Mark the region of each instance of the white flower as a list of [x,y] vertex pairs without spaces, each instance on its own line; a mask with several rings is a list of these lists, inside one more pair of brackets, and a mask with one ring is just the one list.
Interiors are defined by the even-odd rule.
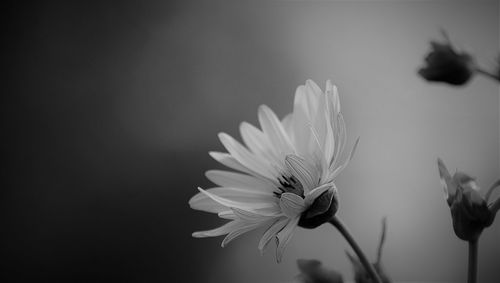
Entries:
[[[336,188],[333,182],[335,178],[347,165],[353,154],[357,141],[348,157],[341,162],[340,158],[346,143],[346,131],[336,87],[327,81],[324,93],[313,81],[308,80],[305,85],[299,86],[296,90],[293,113],[287,114],[281,122],[273,111],[265,105],[259,106],[258,117],[262,130],[246,122],[241,123],[240,132],[246,147],[225,133],[220,133],[219,138],[229,153],[209,152],[213,158],[224,165],[239,172],[212,170],[206,172],[207,178],[220,187],[205,190],[198,187],[200,192],[189,200],[191,208],[218,214],[219,218],[231,220],[221,227],[211,230],[193,233],[193,237],[209,237],[227,235],[222,242],[223,247],[239,235],[263,226],[267,227],[257,248],[262,252],[270,241],[275,237],[277,244],[276,260],[281,260],[284,249],[301,220],[305,223],[303,227],[312,228],[327,221],[337,210]],[[316,221],[313,225],[306,223],[305,215]],[[320,214],[329,212],[328,219],[322,219]],[[323,200],[319,203],[320,195]]]

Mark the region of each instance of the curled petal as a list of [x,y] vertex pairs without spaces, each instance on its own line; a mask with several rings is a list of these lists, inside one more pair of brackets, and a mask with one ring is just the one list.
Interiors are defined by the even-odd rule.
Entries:
[[282,211],[286,216],[290,218],[294,218],[304,211],[305,207],[305,203],[303,198],[293,193],[283,193],[281,196],[279,205],[280,205]]
[[243,222],[239,221],[231,221],[217,228],[211,230],[195,232],[191,235],[196,238],[211,237],[223,235],[227,234],[234,230],[244,226],[245,225]]
[[315,190],[310,191],[310,193],[305,195],[305,204],[307,207],[311,205],[314,201],[318,197],[326,191],[331,189],[332,190],[337,190],[334,184],[332,183],[328,183],[321,186],[314,189]]
[[299,217],[290,220],[286,225],[276,236],[277,245],[276,256],[278,263],[281,262],[284,250],[286,246],[289,242],[298,223],[299,219]]
[[272,238],[274,238],[278,232],[282,230],[289,221],[290,220],[286,217],[281,217],[274,221],[274,222],[265,232],[261,238],[259,242],[258,249],[260,250],[261,254],[265,251],[264,250]]

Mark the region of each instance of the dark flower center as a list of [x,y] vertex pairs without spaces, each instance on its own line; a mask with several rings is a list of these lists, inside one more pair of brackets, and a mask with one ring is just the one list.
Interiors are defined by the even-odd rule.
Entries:
[[295,194],[304,198],[304,191],[303,186],[298,179],[291,175],[291,176],[288,177],[283,175],[278,180],[281,186],[277,188],[281,191],[273,193],[279,198],[281,194],[286,192]]

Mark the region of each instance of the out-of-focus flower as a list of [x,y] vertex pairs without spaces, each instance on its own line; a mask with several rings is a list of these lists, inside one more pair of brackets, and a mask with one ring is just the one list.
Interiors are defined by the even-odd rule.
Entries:
[[334,270],[323,267],[321,262],[317,260],[312,260],[300,259],[296,262],[301,273],[291,282],[294,283],[344,283],[342,275],[338,272]]
[[[383,283],[390,283],[391,281],[384,268],[381,259],[382,255],[383,245],[385,241],[387,226],[386,222],[386,218],[383,218],[382,223],[382,229],[381,236],[378,248],[377,259],[373,266]],[[353,265],[354,275],[354,279],[356,283],[373,283],[375,282],[358,258],[346,251],[346,255],[350,260]]]
[[257,246],[262,252],[272,239],[276,239],[277,245],[276,259],[280,262],[285,247],[290,240],[296,227],[313,228],[329,220],[336,212],[338,208],[337,189],[333,181],[347,165],[353,154],[357,141],[347,158],[341,159],[342,153],[346,143],[346,130],[336,87],[327,80],[325,93],[313,81],[308,80],[305,85],[299,86],[296,91],[293,112],[280,121],[271,109],[264,105],[259,108],[258,117],[262,130],[246,122],[241,123],[240,131],[246,147],[225,133],[220,133],[219,138],[229,153],[209,152],[213,158],[224,165],[239,172],[212,170],[207,172],[206,176],[219,187],[206,190],[198,188],[200,192],[189,200],[191,208],[218,214],[221,218],[231,220],[221,227],[211,230],[193,233],[193,237],[209,237],[227,235],[222,242],[223,247],[232,240],[242,234],[260,227],[268,227]]
[[443,30],[443,35],[445,40],[443,43],[435,41],[430,41],[431,50],[425,58],[425,66],[418,70],[419,75],[428,81],[437,82],[442,82],[454,85],[463,85],[469,81],[475,73],[476,70],[474,58],[469,54],[465,52],[459,52],[453,46],[446,33]]
[[445,198],[450,208],[453,222],[454,233],[461,239],[467,241],[472,241],[477,240],[483,229],[489,227],[494,220],[496,213],[500,207],[500,198],[489,204],[487,203],[491,193],[500,183],[495,183],[491,186],[489,191],[484,198],[479,194],[479,186],[474,178],[462,172],[457,172],[451,176],[443,161],[438,159],[438,166],[440,177],[444,190]]

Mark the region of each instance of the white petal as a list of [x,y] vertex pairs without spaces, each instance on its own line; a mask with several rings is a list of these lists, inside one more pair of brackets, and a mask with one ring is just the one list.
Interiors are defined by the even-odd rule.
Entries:
[[[290,112],[290,114],[288,114],[283,118],[281,122],[285,131],[292,141],[293,135],[293,116]],[[292,143],[293,145],[293,140]]]
[[261,253],[262,254],[270,241],[270,240],[274,238],[278,232],[282,230],[289,221],[290,220],[286,217],[281,217],[283,218],[279,218],[268,228],[260,239],[258,247]]
[[292,237],[294,231],[297,226],[300,217],[296,217],[296,218],[290,220],[284,228],[278,233],[276,237],[277,241],[276,257],[278,262],[281,262],[284,250],[286,246]]
[[248,222],[262,222],[266,221],[271,220],[281,215],[279,214],[271,214],[263,213],[258,211],[254,211],[244,210],[236,208],[232,208],[233,211],[236,216],[243,221]]
[[321,94],[319,98],[318,105],[316,112],[312,116],[313,126],[317,135],[320,147],[323,149],[324,147],[327,130],[326,128],[327,124],[326,123],[329,119],[329,117],[327,111],[327,106],[326,95],[322,94]]
[[245,143],[252,152],[265,159],[272,163],[279,164],[281,161],[276,153],[267,136],[261,131],[254,126],[246,122],[240,123],[240,133]]
[[243,234],[252,230],[256,229],[262,225],[266,224],[264,223],[254,223],[242,222],[245,223],[235,229],[229,233],[227,235],[223,240],[221,244],[222,247],[224,247],[230,242],[239,236]]
[[280,121],[275,114],[270,108],[265,105],[261,105],[259,108],[258,115],[259,121],[264,132],[269,139],[276,152],[280,156],[294,152],[290,139],[284,129]]
[[336,114],[336,121],[334,121],[335,125],[334,130],[334,136],[336,140],[336,145],[334,153],[334,158],[331,167],[336,167],[336,166],[343,151],[347,140],[345,122],[341,113]]
[[222,211],[218,213],[218,215],[219,217],[224,219],[233,220],[238,219],[238,218],[233,211],[234,210],[225,210],[227,211]]
[[[265,197],[251,195],[244,193],[235,190],[234,192],[229,188],[217,188],[228,194],[232,193],[235,195],[231,197],[233,198],[245,200],[246,201],[237,201],[222,197],[212,193],[209,191],[198,188],[202,194],[198,194],[191,198],[189,202],[191,208],[199,210],[203,210],[211,212],[219,212],[227,210],[229,208],[237,208],[250,210],[255,209],[262,209],[273,208],[277,207],[277,205],[274,197],[270,197],[264,196]],[[223,209],[215,211],[211,210],[212,211],[207,210],[206,203],[213,203],[206,198],[207,197],[221,205]],[[203,194],[206,196],[205,198]]]
[[210,154],[209,155],[217,161],[225,166],[230,168],[236,170],[247,173],[248,174],[254,175],[255,173],[244,166],[233,157],[230,154],[226,153],[212,151],[208,153]]
[[446,166],[443,161],[439,158],[438,159],[438,168],[440,176],[440,181],[443,187],[444,195],[446,200],[448,200],[449,196],[454,196],[455,194],[454,187],[455,187],[452,183],[452,178]]
[[252,190],[258,192],[266,192],[271,193],[276,190],[277,180],[275,184],[267,179],[259,178],[252,176],[228,171],[218,170],[208,170],[205,174],[208,179],[219,186],[246,189]]
[[306,86],[310,88],[314,94],[315,98],[317,98],[322,94],[322,90],[321,89],[313,80],[309,79],[307,80],[306,81]]
[[291,193],[283,193],[280,198],[280,202],[279,203],[281,210],[287,217],[292,218],[296,217],[302,213],[305,209],[305,203],[303,198],[295,194]]
[[346,168],[348,164],[352,159],[356,150],[357,146],[359,142],[359,137],[358,137],[348,157],[344,161],[344,163],[334,170],[331,174],[328,181],[330,181],[334,179],[342,170]]
[[239,227],[243,226],[243,223],[240,221],[231,221],[217,228],[211,230],[195,232],[191,235],[196,238],[211,237],[213,237],[227,234],[236,229]]
[[310,164],[303,159],[295,155],[287,155],[285,161],[287,168],[292,175],[297,178],[304,188],[304,191],[308,191],[313,189],[316,185],[318,183],[319,179],[318,173],[314,166]]
[[280,175],[267,161],[263,159],[259,159],[258,157],[251,153],[243,146],[238,142],[230,136],[224,133],[220,133],[219,138],[222,143],[231,155],[239,162],[244,166],[253,171],[261,175],[270,179],[275,179]]
[[299,86],[296,91],[294,103],[293,116],[293,132],[294,136],[293,140],[297,154],[304,157],[308,158],[308,148],[310,140],[310,135],[308,126],[310,123],[307,106],[307,102],[305,93],[304,86]]
[[306,94],[309,117],[310,118],[312,118],[315,112],[316,113],[317,112],[318,102],[319,104],[319,99],[322,93],[321,89],[319,87],[315,82],[311,80],[307,80],[305,86],[305,90]]
[[192,209],[208,212],[213,213],[218,213],[218,214],[228,210],[229,209],[227,206],[223,205],[209,197],[205,194],[200,192],[195,195],[189,200],[189,204]]

